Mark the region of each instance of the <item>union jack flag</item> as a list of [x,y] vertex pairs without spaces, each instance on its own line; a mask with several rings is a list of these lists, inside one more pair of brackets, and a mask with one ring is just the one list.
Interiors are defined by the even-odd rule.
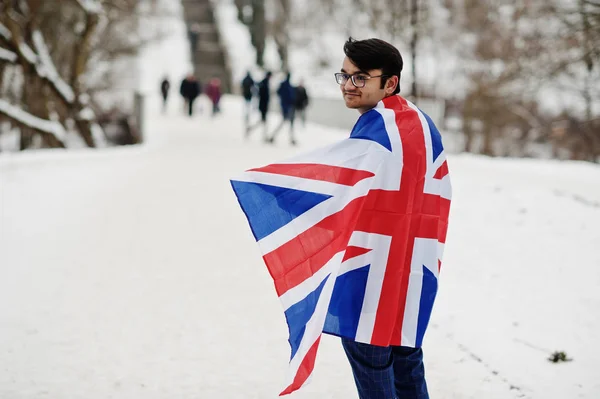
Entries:
[[288,394],[302,387],[307,381],[313,370],[321,334],[326,333],[380,346],[399,345],[420,348],[430,316],[438,285],[438,278],[447,231],[451,192],[448,168],[440,134],[431,119],[413,104],[399,96],[390,96],[359,117],[348,139],[288,161],[249,170],[231,183],[259,246],[283,306],[289,330],[291,357],[285,390],[280,395]]

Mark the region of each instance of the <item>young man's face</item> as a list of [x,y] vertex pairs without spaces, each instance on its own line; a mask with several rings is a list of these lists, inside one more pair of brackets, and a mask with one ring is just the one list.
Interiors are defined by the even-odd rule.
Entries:
[[384,98],[392,94],[395,88],[395,84],[391,89],[389,84],[394,82],[395,77],[388,78],[393,81],[388,83],[381,89],[382,69],[375,69],[367,71],[360,70],[348,57],[345,57],[341,72],[350,75],[355,75],[355,79],[359,86],[364,82],[364,87],[356,87],[352,82],[351,77],[343,84],[339,85],[341,90],[345,104],[348,108],[357,109],[361,114],[373,108],[380,101]]

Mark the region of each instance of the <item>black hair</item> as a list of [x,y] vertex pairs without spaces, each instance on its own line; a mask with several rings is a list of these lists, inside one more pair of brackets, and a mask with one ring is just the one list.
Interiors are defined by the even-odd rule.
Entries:
[[[398,49],[392,45],[380,39],[373,38],[364,40],[356,40],[351,37],[344,43],[344,53],[360,70],[365,71],[376,69],[381,69],[384,76],[381,80],[381,88],[383,88],[388,78],[392,76],[398,76],[399,80],[403,66],[403,59]],[[400,89],[399,81],[394,93],[395,94],[399,93]]]

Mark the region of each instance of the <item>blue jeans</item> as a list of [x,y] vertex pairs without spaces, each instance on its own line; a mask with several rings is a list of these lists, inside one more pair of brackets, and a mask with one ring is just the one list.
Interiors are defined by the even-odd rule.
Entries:
[[425,378],[423,359],[423,353],[421,348],[414,348],[398,346],[381,347],[362,343],[358,343],[348,339],[342,338],[342,344],[350,363],[360,399],[429,399]]

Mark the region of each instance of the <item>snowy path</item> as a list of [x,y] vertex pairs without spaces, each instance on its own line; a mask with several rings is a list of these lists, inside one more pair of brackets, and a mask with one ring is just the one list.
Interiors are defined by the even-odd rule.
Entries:
[[[63,398],[75,399],[254,398],[275,398],[282,387],[289,352],[284,317],[267,273],[227,180],[246,168],[262,165],[342,137],[339,132],[313,126],[300,133],[301,148],[290,148],[283,133],[276,147],[261,146],[258,131],[247,144],[241,139],[241,104],[235,99],[225,98],[225,114],[214,120],[203,114],[190,120],[174,109],[164,118],[153,107],[148,117],[149,143],[143,147],[113,149],[99,152],[81,151],[0,155],[0,399]],[[561,398],[600,398],[599,336],[600,238],[600,169],[592,165],[536,161],[490,160],[469,155],[452,158],[455,198],[441,292],[426,341],[426,363],[432,399]],[[324,337],[312,383],[292,398],[357,398],[350,371],[336,338]],[[557,365],[546,362],[548,351],[565,350],[575,361]]]

